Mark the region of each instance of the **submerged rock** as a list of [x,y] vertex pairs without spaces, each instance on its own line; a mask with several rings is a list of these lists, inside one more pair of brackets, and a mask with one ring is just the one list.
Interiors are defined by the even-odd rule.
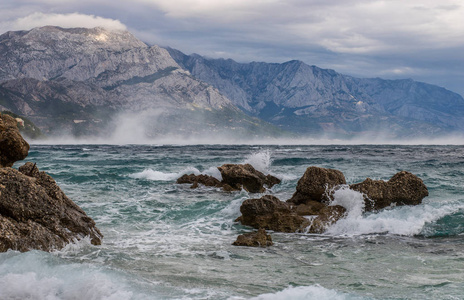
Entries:
[[304,174],[297,183],[296,191],[288,202],[296,204],[304,204],[310,201],[322,202],[329,200],[326,192],[339,185],[346,184],[345,178],[342,172],[332,169],[328,169],[312,166],[306,169]]
[[389,181],[375,180],[368,178],[364,181],[360,183],[350,185],[350,189],[363,193],[365,201],[365,209],[368,211],[375,211],[393,205],[419,205],[424,197],[428,196],[428,189],[420,178],[406,171],[401,171],[394,175]]
[[15,161],[26,159],[29,149],[29,144],[25,141],[21,135],[17,126],[17,120],[9,115],[4,114],[0,114],[0,167],[12,167]]
[[263,228],[268,230],[272,230],[280,232],[303,232],[309,224],[309,220],[297,214],[289,203],[283,202],[276,197],[270,195],[266,195],[258,199],[248,199],[244,201],[240,208],[242,216],[237,219],[241,223],[258,229]]
[[232,245],[238,246],[259,247],[264,247],[271,246],[273,245],[272,238],[263,228],[260,228],[257,232],[246,233],[238,236],[237,239]]
[[24,251],[35,249],[46,251],[63,248],[68,243],[89,236],[92,244],[97,245],[101,244],[102,235],[91,218],[87,216],[84,211],[65,195],[53,179],[44,172],[40,172],[34,164],[28,162],[17,170],[10,168],[0,168],[0,253],[10,249]]

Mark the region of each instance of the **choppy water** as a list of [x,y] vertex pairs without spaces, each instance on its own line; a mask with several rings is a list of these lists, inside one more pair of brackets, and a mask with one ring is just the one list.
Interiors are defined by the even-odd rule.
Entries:
[[[105,236],[102,246],[93,246],[85,240],[50,254],[38,251],[23,253],[12,251],[0,254],[0,299],[299,299],[464,299],[464,149],[460,146],[235,146],[226,145],[190,146],[33,145],[27,160],[35,162],[39,168],[53,176],[65,192],[93,218]],[[387,180],[398,171],[407,170],[421,177],[429,189],[430,194],[420,206],[391,208],[376,214],[361,214],[359,194],[341,189],[335,200],[349,209],[350,216],[334,225],[323,235],[271,233],[275,245],[266,249],[231,246],[237,235],[251,230],[234,222],[242,202],[248,198],[262,196],[245,192],[226,193],[214,188],[190,189],[188,185],[175,185],[176,178],[185,173],[203,173],[220,176],[215,168],[225,163],[240,163],[249,162],[258,169],[282,178],[283,182],[269,191],[284,201],[290,197],[306,168],[313,165],[341,170],[349,183],[360,182],[367,177]]]

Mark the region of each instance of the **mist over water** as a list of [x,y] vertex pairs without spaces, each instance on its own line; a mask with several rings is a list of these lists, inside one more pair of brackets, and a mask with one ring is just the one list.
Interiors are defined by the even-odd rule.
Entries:
[[[167,145],[127,145],[93,144],[39,145],[32,145],[27,161],[36,162],[40,170],[49,173],[69,196],[93,218],[104,235],[103,244],[95,247],[85,240],[50,254],[37,251],[22,253],[11,251],[0,254],[0,299],[75,299],[83,296],[87,299],[415,299],[460,299],[464,290],[462,263],[464,259],[464,198],[462,193],[464,150],[461,146],[391,145]],[[348,215],[333,225],[322,235],[270,232],[275,245],[267,249],[231,246],[237,235],[253,230],[234,221],[240,214],[240,206],[246,199],[262,197],[245,191],[226,193],[217,188],[207,187],[192,190],[189,185],[177,185],[174,180],[185,173],[217,175],[217,167],[227,163],[249,163],[259,170],[273,174],[284,181],[265,192],[285,201],[293,195],[298,180],[309,165],[337,169],[344,173],[348,184],[359,182],[367,178],[387,180],[398,171],[407,170],[423,179],[430,193],[421,205],[410,207],[391,207],[376,213],[365,213],[361,194],[345,188],[336,189],[333,204],[347,207]]]

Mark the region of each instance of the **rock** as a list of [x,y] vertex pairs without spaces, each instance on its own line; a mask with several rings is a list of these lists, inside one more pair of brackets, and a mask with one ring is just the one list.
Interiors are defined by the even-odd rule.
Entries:
[[338,185],[346,184],[345,178],[342,172],[332,169],[327,169],[313,166],[308,168],[298,182],[296,189],[296,191],[288,202],[295,204],[303,204],[309,201],[314,201],[321,202],[329,200],[325,192]]
[[1,113],[0,118],[0,167],[12,167],[15,161],[26,159],[29,149],[29,145],[22,137],[17,126],[17,121],[12,117]]
[[86,215],[84,211],[65,195],[53,179],[44,172],[40,172],[34,164],[28,162],[17,170],[10,168],[0,168],[0,251],[3,252],[9,249],[24,251],[35,249],[46,251],[63,248],[68,243],[89,236],[92,244],[97,245],[101,244],[102,235],[92,219]]
[[266,195],[258,199],[248,199],[244,201],[240,208],[241,214],[243,215],[236,220],[240,221],[243,225],[247,225],[258,229],[259,228],[281,232],[303,232],[309,224],[309,220],[297,214],[289,203],[283,202],[276,197],[270,195]]
[[273,244],[271,236],[268,234],[266,232],[262,227],[258,231],[249,233],[246,233],[238,236],[237,239],[232,245],[238,246],[259,247],[263,247],[272,246]]
[[265,175],[261,172],[255,170],[253,166],[249,164],[225,164],[218,168],[221,173],[223,179],[221,183],[227,184],[235,189],[241,189],[242,187],[249,192],[256,193],[260,193],[265,191],[264,185],[270,187],[281,182],[279,179],[271,175]]
[[305,216],[314,215],[318,215],[322,209],[324,209],[327,205],[320,202],[314,201],[309,201],[304,204],[299,204],[301,205],[296,206],[295,210],[298,215]]
[[198,184],[202,184],[206,186],[211,186],[222,187],[222,185],[220,181],[214,177],[212,176],[200,174],[200,175],[191,174],[189,175],[186,174],[177,179],[176,183],[181,184],[183,184],[187,183],[192,184],[191,188],[197,188]]
[[401,171],[393,176],[389,181],[375,180],[368,178],[364,181],[360,183],[350,185],[350,189],[363,193],[366,204],[365,207],[366,211],[374,211],[393,205],[419,205],[424,197],[428,196],[428,189],[420,178],[406,171]]
[[346,212],[345,208],[339,205],[333,206],[326,206],[320,210],[318,214],[312,221],[310,227],[309,225],[308,233],[317,233],[319,234],[325,232],[329,226],[333,224],[345,216]]

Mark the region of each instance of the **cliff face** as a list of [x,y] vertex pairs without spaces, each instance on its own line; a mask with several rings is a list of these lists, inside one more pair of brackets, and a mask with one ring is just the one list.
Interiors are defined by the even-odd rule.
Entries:
[[[120,112],[136,112],[154,110],[161,111],[167,116],[173,113],[184,116],[187,123],[189,119],[188,115],[192,113],[196,116],[213,111],[219,114],[231,110],[236,113],[234,124],[243,119],[252,120],[242,113],[224,96],[217,89],[195,78],[177,64],[166,50],[156,46],[149,46],[137,39],[127,31],[111,31],[100,28],[88,29],[79,28],[69,29],[48,26],[27,31],[11,32],[0,35],[0,106],[29,118],[48,133],[59,130],[79,134],[87,134],[91,132],[100,132],[109,133],[103,129],[110,125],[112,116]],[[224,124],[216,122],[209,127],[223,127]]]
[[319,132],[330,133],[341,136],[363,133],[383,132],[392,137],[417,136],[429,136],[435,134],[458,132],[464,128],[464,100],[461,96],[443,88],[410,80],[359,79],[340,74],[334,71],[307,65],[300,61],[291,61],[281,64],[259,63],[238,63],[232,60],[216,59],[207,59],[198,55],[186,55],[174,49],[168,49],[172,57],[184,68],[200,79],[214,86],[239,107],[251,114],[284,128],[299,132],[310,133]]

